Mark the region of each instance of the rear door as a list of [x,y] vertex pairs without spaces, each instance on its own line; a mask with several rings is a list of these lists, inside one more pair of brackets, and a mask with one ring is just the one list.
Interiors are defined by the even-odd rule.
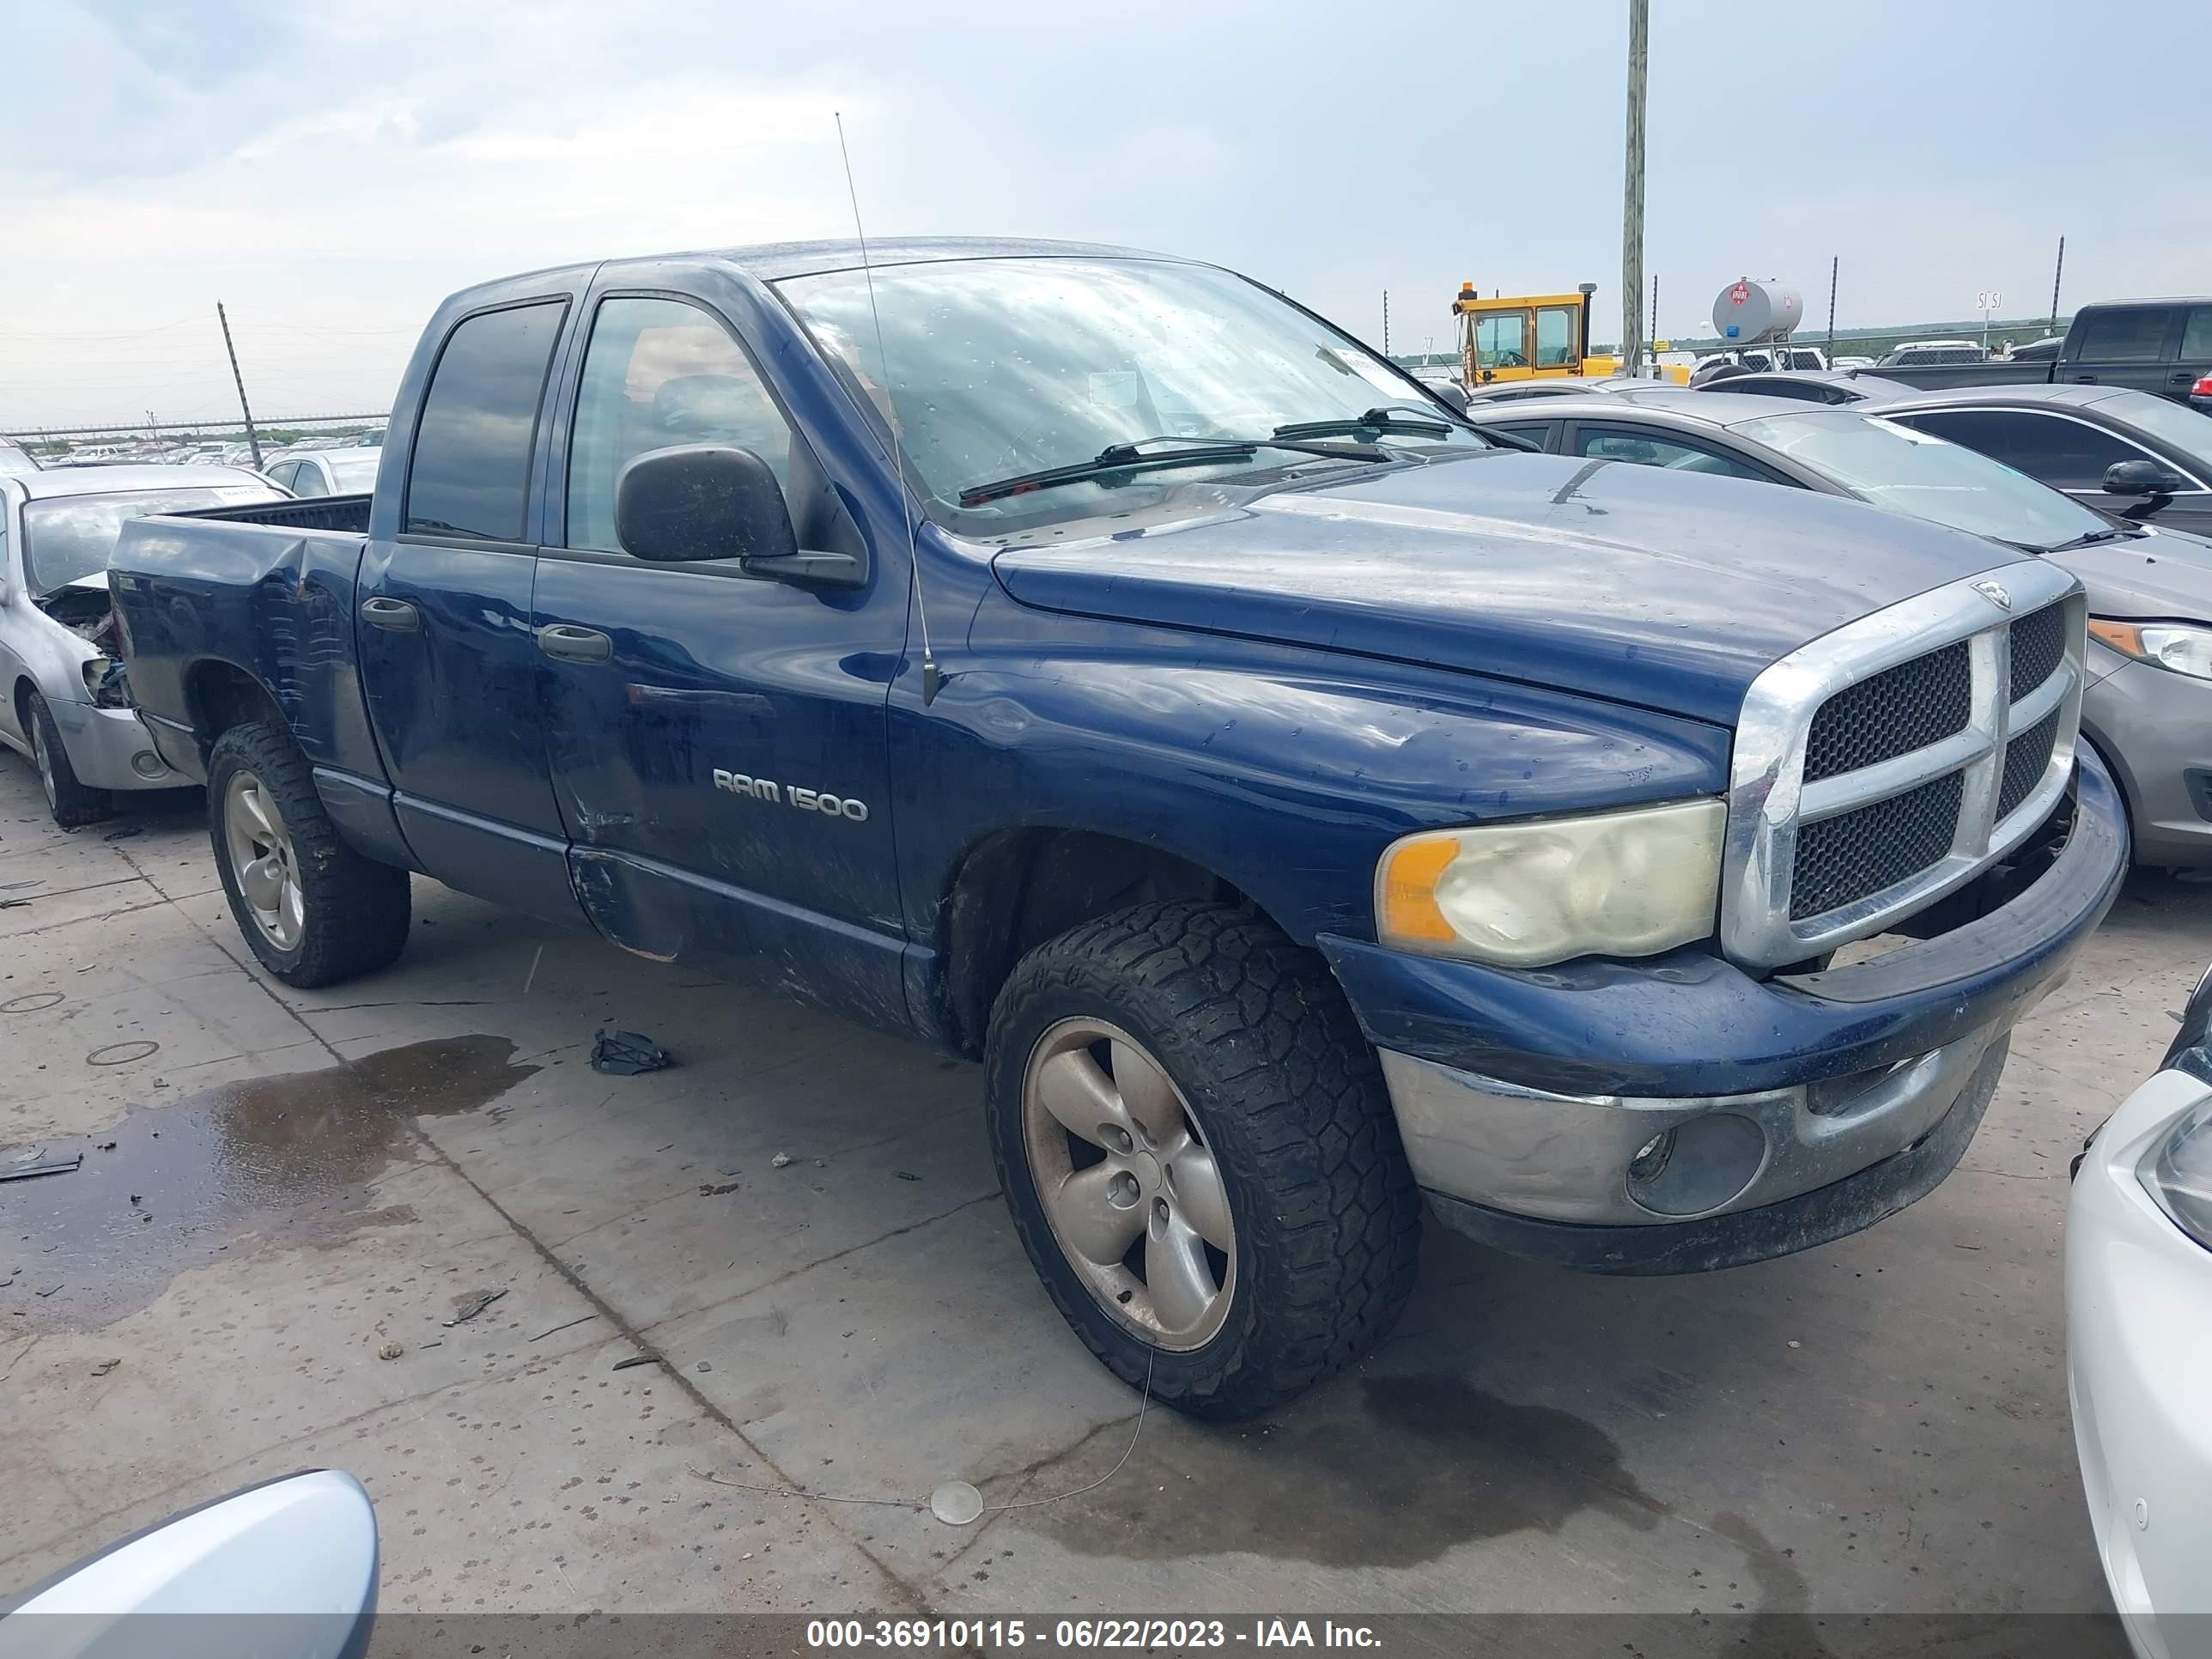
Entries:
[[568,316],[581,301],[580,289],[526,287],[449,323],[417,409],[396,522],[382,494],[356,590],[356,629],[368,708],[392,785],[398,821],[424,870],[451,886],[538,914],[573,919],[563,829],[549,780],[538,695],[539,657],[531,624],[538,509],[532,488],[541,434],[540,410]]
[[785,988],[878,1025],[903,1022],[902,951],[887,750],[889,686],[905,641],[908,598],[903,545],[888,561],[878,547],[863,587],[814,591],[747,574],[734,561],[652,564],[623,552],[613,520],[617,477],[633,457],[669,445],[708,443],[746,447],[769,463],[782,486],[800,548],[871,551],[753,352],[729,322],[712,273],[663,266],[652,289],[611,284],[593,296],[586,343],[565,396],[564,522],[549,522],[533,610],[553,781],[571,840],[574,889],[592,921],[616,944],[653,957],[766,965]]
[[2092,308],[2081,324],[2074,355],[2061,362],[2057,377],[2060,382],[2085,382],[2170,394],[2169,381],[2185,319],[2185,308],[2168,305],[2120,305]]

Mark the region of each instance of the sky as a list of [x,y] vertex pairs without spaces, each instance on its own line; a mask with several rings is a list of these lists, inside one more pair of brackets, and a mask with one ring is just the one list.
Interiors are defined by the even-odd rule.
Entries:
[[[0,428],[236,415],[214,307],[225,302],[258,417],[381,410],[434,305],[465,284],[550,264],[852,232],[832,112],[842,112],[868,234],[1010,234],[1113,242],[1209,258],[1265,279],[1377,344],[1387,289],[1394,350],[1449,349],[1450,296],[1462,280],[1510,293],[1598,284],[1596,337],[1619,337],[1626,0],[1121,4],[850,0],[704,5],[695,0],[281,0],[167,4],[4,0],[10,74],[0,105]],[[1978,291],[1998,289],[2013,317],[2048,309],[2056,240],[2067,237],[2064,301],[2212,289],[2212,6],[2204,0],[1854,0],[1848,5],[1652,0],[1645,270],[1660,276],[1659,335],[1704,333],[1714,295],[1737,276],[1776,277],[1804,291],[1808,330],[1825,328],[1829,258],[1839,256],[1838,326],[1972,318]]]

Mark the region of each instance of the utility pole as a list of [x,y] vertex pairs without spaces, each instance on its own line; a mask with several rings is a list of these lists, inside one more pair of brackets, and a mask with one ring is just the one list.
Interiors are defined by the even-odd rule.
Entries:
[[1643,340],[1642,319],[1645,154],[1645,120],[1648,49],[1649,0],[1630,0],[1622,252],[1623,341],[1624,372],[1632,376],[1639,372]]
[[219,319],[239,395],[254,470],[258,471],[262,465],[261,449],[244,387],[223,305],[219,301],[217,306]]
[[1388,291],[1386,287],[1382,293],[1382,350],[1386,359],[1389,355],[1389,313]]
[[2057,333],[2059,308],[2060,283],[2062,279],[2065,240],[2063,234],[2058,240],[2055,268],[2049,332]]
[[1832,363],[1834,356],[1836,304],[1839,269],[1839,254],[1832,256],[1831,292],[1828,315],[1826,354]]
[[1659,276],[1655,270],[1651,278],[1651,295],[1650,312],[1647,319],[1650,333],[1656,350],[1660,336],[1658,323]]

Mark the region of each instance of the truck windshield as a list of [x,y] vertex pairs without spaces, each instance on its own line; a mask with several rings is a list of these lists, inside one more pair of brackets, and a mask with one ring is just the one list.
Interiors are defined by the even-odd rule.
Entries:
[[[783,280],[779,289],[817,340],[839,359],[881,410],[888,387],[911,473],[945,517],[969,527],[1110,510],[1194,486],[1278,477],[1285,469],[1358,463],[1287,453],[1264,445],[1283,428],[1327,422],[1370,451],[1475,451],[1490,446],[1383,360],[1255,284],[1215,268],[1164,261],[1044,258],[957,260],[877,269],[872,276],[883,337],[879,349],[865,272],[856,269]],[[961,507],[962,492],[987,483],[1088,462],[1115,446],[1162,439],[1251,441],[1261,447],[1197,467],[1110,474]],[[1419,430],[1359,430],[1362,416],[1381,406],[1419,412]]]
[[32,500],[21,509],[26,586],[41,597],[106,568],[125,520],[149,514],[225,505],[240,505],[284,499],[273,489],[243,485],[184,487]]
[[2110,522],[2061,493],[1979,453],[1876,416],[1838,411],[1808,412],[1753,419],[1731,425],[1730,430],[1776,449],[1878,507],[2028,549],[2045,551],[2111,528]]

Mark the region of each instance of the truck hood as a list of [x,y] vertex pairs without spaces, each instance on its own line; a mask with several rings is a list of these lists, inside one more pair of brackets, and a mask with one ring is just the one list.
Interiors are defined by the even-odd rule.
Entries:
[[1243,636],[1439,665],[1582,692],[1733,727],[1748,684],[1777,658],[1869,611],[2023,556],[1981,538],[1813,492],[1621,464],[1496,451],[1463,459],[1338,476],[1318,486],[1285,489],[1210,517],[1045,547],[1011,546],[994,561],[1002,585],[1019,603],[1051,611]]
[[2191,533],[2146,526],[2148,533],[2124,540],[2047,555],[2048,561],[2069,569],[2083,582],[2092,616],[2149,620],[2212,622],[2212,543]]

